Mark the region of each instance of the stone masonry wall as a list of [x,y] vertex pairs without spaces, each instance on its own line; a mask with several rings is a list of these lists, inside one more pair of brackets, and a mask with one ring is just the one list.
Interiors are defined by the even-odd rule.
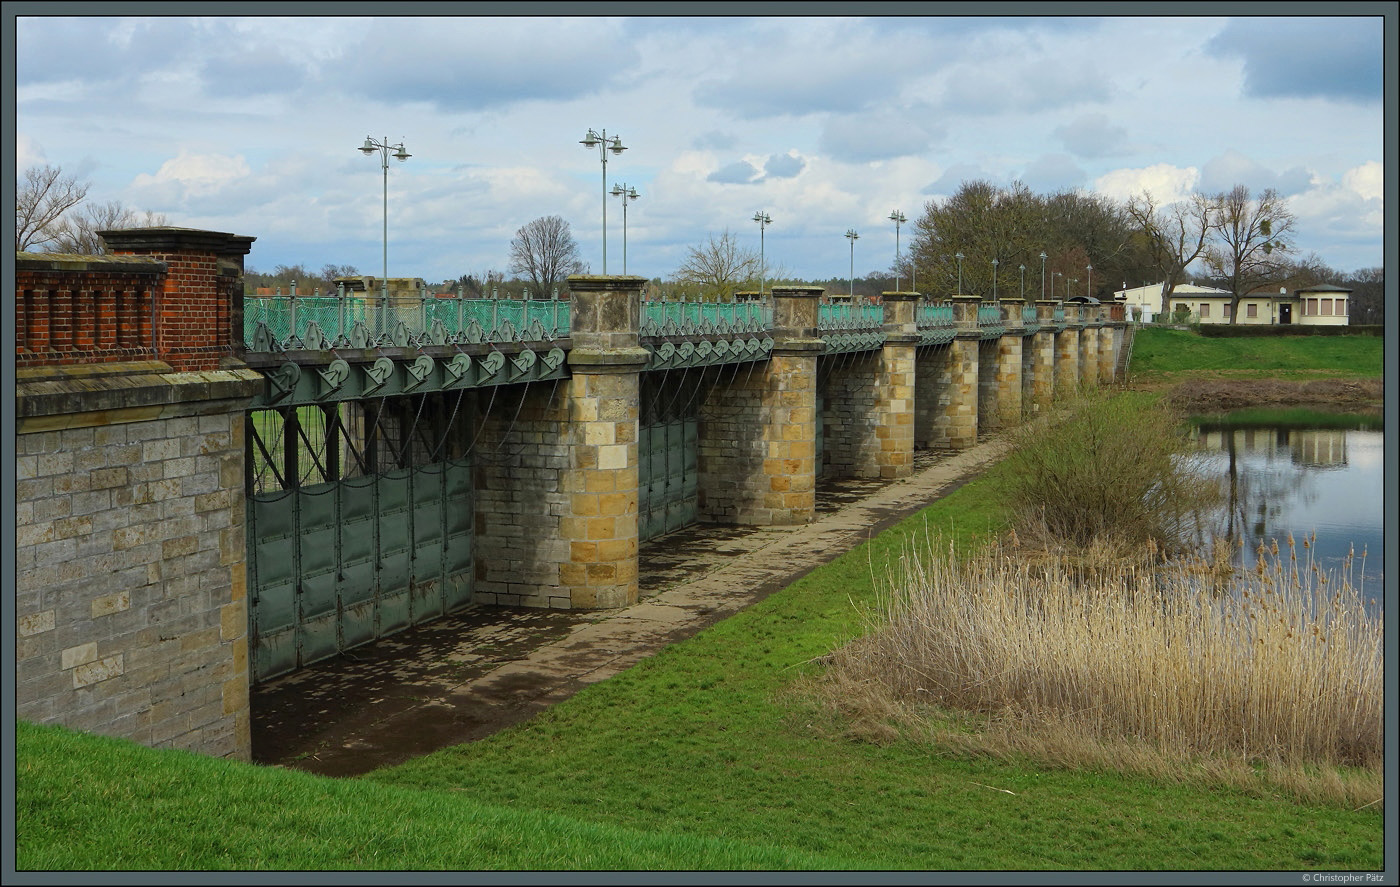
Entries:
[[858,478],[879,476],[877,457],[880,443],[876,433],[878,429],[876,408],[878,375],[880,368],[880,352],[860,352],[820,358],[819,376],[825,380],[824,399],[824,415],[817,420],[823,421],[823,476],[827,478]]
[[942,448],[948,446],[948,414],[950,375],[949,369],[951,345],[937,345],[917,349],[915,359],[915,446],[921,448]]
[[495,391],[474,391],[475,409],[465,423],[480,429],[473,451],[476,514],[474,602],[516,606],[569,608],[569,595],[560,586],[560,564],[569,561],[569,545],[560,537],[560,522],[568,507],[569,495],[561,488],[561,478],[569,466],[569,451],[563,433],[568,421],[567,381],[501,387]]
[[[241,406],[247,399],[218,399],[211,387],[242,393],[257,384],[239,374],[211,374],[161,405],[42,416],[24,408],[16,441],[16,717],[129,739],[157,748],[179,748],[244,759],[250,755],[243,479],[244,436]],[[122,385],[161,384],[178,389],[183,373],[161,378],[126,376]],[[21,394],[45,383],[22,379]],[[102,378],[88,376],[86,386],[100,386]]]

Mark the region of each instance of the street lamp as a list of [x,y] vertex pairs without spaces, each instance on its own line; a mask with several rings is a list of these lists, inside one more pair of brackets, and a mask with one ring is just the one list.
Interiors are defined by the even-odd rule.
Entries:
[[1045,264],[1047,257],[1046,253],[1042,252],[1039,257],[1042,263],[1042,288],[1041,299],[1046,300],[1046,271]]
[[616,136],[609,140],[605,129],[599,134],[591,128],[587,131],[586,138],[579,142],[589,148],[598,147],[600,150],[600,156],[602,163],[603,209],[603,232],[602,236],[603,254],[603,275],[607,274],[606,263],[607,259],[606,244],[606,199],[608,195],[606,182],[607,178],[606,171],[607,155],[609,151],[616,155],[620,155],[626,148],[620,143],[620,137]]
[[365,155],[371,156],[378,150],[381,156],[383,172],[383,281],[381,285],[387,292],[387,176],[389,152],[392,148],[395,152],[392,156],[402,162],[407,160],[411,155],[406,152],[402,141],[397,145],[390,145],[386,136],[383,142],[378,142],[367,136],[363,145],[359,148]]
[[960,251],[955,254],[958,264],[958,277],[957,294],[962,295],[962,261],[964,256]]
[[908,220],[900,210],[894,210],[888,218],[896,223],[896,291],[899,291],[901,277],[899,239],[899,233],[900,225]]
[[1050,298],[1053,299],[1054,298],[1053,294],[1054,290],[1055,280],[1056,277],[1063,276],[1061,272],[1056,271],[1051,273],[1050,288]]
[[1091,297],[1092,287],[1092,263],[1086,266],[1088,275],[1086,283],[1086,297]]
[[771,224],[771,217],[764,211],[757,211],[751,219],[760,224],[760,243],[761,247],[760,260],[760,296],[762,296],[764,291],[764,285],[766,274],[766,260],[764,252],[764,234],[767,224]]
[[621,197],[624,211],[624,276],[627,272],[627,207],[629,202],[638,199],[640,195],[634,187],[630,187],[625,183],[619,186],[615,183],[610,195],[617,197]]
[[1024,264],[1019,265],[1020,277],[1020,296],[1022,301],[1024,301],[1024,277],[1026,268]]
[[998,259],[995,258],[990,261],[993,267],[993,302],[998,301],[997,290],[997,270],[999,263]]
[[854,266],[853,261],[854,241],[859,238],[859,234],[853,229],[849,229],[844,236],[850,241],[850,252],[851,256],[850,275],[850,296],[853,298],[854,293],[853,284],[854,277],[853,272]]

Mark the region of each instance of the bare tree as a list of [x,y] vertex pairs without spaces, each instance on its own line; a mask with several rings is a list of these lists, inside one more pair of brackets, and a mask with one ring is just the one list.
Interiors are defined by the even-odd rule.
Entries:
[[18,184],[16,198],[16,226],[15,239],[17,252],[49,244],[58,236],[60,219],[70,209],[85,199],[90,185],[63,174],[61,167],[46,165],[27,169]]
[[99,255],[107,253],[105,244],[99,235],[100,231],[140,227],[153,227],[167,225],[166,216],[148,210],[139,214],[116,201],[109,201],[102,204],[86,204],[66,215],[58,225],[50,249],[55,252],[83,255]]
[[703,296],[715,299],[731,298],[736,289],[756,279],[760,270],[760,260],[757,253],[740,245],[737,238],[726,228],[718,239],[712,233],[706,244],[690,248],[686,260],[677,271],[677,279],[682,282],[699,286]]
[[1294,219],[1283,198],[1273,189],[1265,189],[1256,200],[1245,186],[1239,185],[1216,198],[1219,215],[1215,237],[1203,256],[1212,274],[1225,282],[1232,294],[1231,323],[1237,322],[1239,302],[1242,297],[1264,286],[1277,283],[1288,275],[1281,257],[1274,257],[1272,253],[1291,250]]
[[511,260],[510,271],[528,276],[536,297],[548,298],[555,284],[562,282],[569,274],[580,273],[582,269],[578,246],[572,235],[568,222],[555,214],[535,219],[519,229],[511,242],[510,254]]
[[1141,232],[1153,267],[1163,279],[1161,298],[1161,313],[1166,316],[1174,289],[1184,278],[1188,267],[1203,256],[1207,249],[1212,232],[1218,227],[1216,202],[1197,192],[1186,200],[1158,208],[1149,192],[1144,192],[1141,196],[1130,198],[1125,210]]

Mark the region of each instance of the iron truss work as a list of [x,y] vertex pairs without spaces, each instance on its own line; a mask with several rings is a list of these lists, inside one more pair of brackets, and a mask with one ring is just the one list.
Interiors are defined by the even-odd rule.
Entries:
[[461,350],[438,356],[420,353],[410,358],[394,359],[387,356],[355,364],[339,356],[323,364],[303,364],[290,360],[262,369],[267,385],[250,407],[255,409],[443,392],[527,382],[567,378],[566,352],[557,345],[545,351],[523,346],[510,353],[490,347],[473,353]]

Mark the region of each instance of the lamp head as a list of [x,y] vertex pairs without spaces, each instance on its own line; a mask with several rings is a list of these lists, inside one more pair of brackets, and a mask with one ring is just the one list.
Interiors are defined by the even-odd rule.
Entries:
[[609,150],[616,155],[620,155],[626,148],[620,143],[620,137],[614,137],[608,149]]
[[393,156],[401,162],[406,161],[411,155],[406,152],[402,143],[397,148],[396,152]]
[[585,139],[579,143],[591,148],[597,146],[600,140],[599,139],[594,131],[590,129],[587,133]]
[[377,148],[371,138],[367,137],[364,144],[358,149],[367,155],[372,155]]

